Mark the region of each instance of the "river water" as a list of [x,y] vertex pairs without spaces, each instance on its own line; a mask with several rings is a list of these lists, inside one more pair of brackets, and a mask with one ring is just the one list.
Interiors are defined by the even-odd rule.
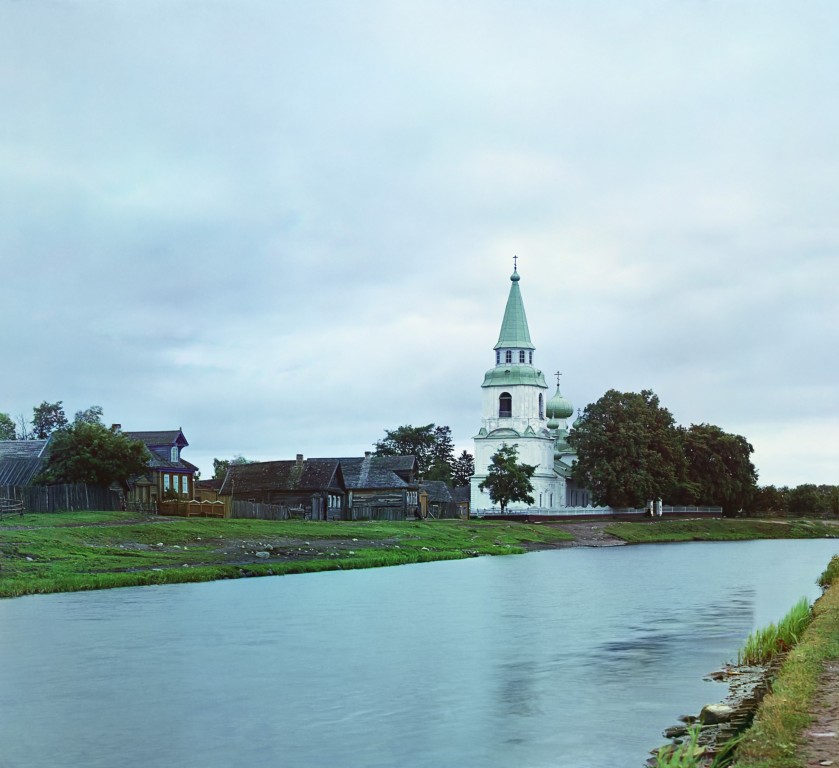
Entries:
[[677,544],[566,550],[369,570],[30,597],[0,601],[0,768],[124,766],[363,768],[596,768],[640,765],[678,716],[725,697],[725,686],[701,678],[730,659],[752,629],[780,618],[801,596],[817,597],[815,579],[839,547],[833,540]]

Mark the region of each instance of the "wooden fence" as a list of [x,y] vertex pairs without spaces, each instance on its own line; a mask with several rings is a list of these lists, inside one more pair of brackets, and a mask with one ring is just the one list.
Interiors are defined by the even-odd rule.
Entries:
[[0,486],[0,499],[22,503],[24,511],[30,513],[52,513],[66,511],[116,511],[121,508],[119,493],[103,487],[81,484],[66,485],[36,486]]
[[231,508],[231,517],[237,519],[288,520],[291,516],[287,505],[277,505],[237,500],[233,500]]
[[158,510],[161,515],[171,516],[192,517],[212,517],[223,518],[226,516],[225,511],[225,504],[220,501],[175,500],[174,500],[166,500],[159,503]]

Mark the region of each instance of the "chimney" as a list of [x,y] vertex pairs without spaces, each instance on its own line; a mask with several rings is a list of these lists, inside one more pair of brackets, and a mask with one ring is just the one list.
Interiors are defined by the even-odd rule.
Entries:
[[111,431],[118,434],[122,432],[122,428],[121,424],[112,424],[111,427]]
[[369,459],[371,455],[371,452],[369,451],[365,451],[365,455],[364,453],[366,459]]
[[303,454],[298,453],[296,456],[296,465],[298,466],[302,466],[303,462],[304,459]]

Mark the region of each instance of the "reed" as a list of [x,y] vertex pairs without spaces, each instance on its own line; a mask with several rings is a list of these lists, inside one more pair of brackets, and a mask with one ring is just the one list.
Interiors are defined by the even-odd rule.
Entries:
[[777,625],[773,623],[750,634],[744,646],[738,653],[738,665],[760,665],[767,664],[774,658],[776,654],[785,652],[796,645],[801,635],[812,619],[812,611],[807,598],[801,598]]
[[696,768],[701,765],[699,761],[705,750],[698,743],[701,727],[697,725],[690,728],[688,732],[688,740],[674,748],[667,748],[660,751],[656,754],[655,768]]

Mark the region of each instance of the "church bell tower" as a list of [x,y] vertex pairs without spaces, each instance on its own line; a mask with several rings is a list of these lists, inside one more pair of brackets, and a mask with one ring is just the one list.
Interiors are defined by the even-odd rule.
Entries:
[[[540,509],[554,509],[565,505],[565,482],[554,470],[555,437],[550,430],[546,415],[546,396],[548,389],[543,372],[534,366],[534,346],[531,340],[519,284],[520,279],[515,262],[510,289],[498,340],[494,347],[495,364],[485,374],[482,386],[482,417],[480,430],[474,438],[475,474],[471,480],[471,509],[474,514],[494,508],[489,496],[477,487],[486,477],[491,457],[504,443],[517,446],[520,462],[538,466],[532,480],[534,504],[531,511],[537,515]],[[516,502],[509,505],[510,510],[528,510],[527,504]]]

